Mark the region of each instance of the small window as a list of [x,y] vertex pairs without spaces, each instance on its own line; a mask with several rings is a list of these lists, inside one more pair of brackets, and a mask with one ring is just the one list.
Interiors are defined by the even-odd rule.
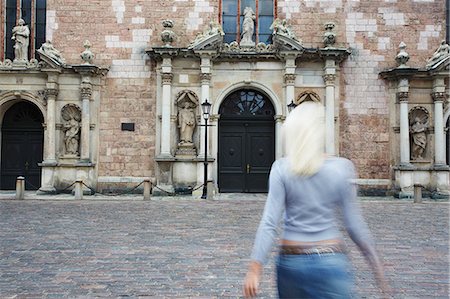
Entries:
[[250,7],[255,13],[255,29],[252,39],[256,44],[262,42],[267,44],[271,43],[271,32],[270,27],[276,17],[276,1],[272,0],[221,0],[221,9],[219,18],[225,33],[224,42],[229,43],[235,41],[240,42],[242,29],[242,25],[244,18],[244,11],[246,7]]
[[5,0],[0,8],[0,49],[0,60],[9,59],[14,60],[14,42],[12,39],[12,30],[18,23],[18,19],[23,19],[30,31],[28,54],[29,59],[35,58],[35,50],[39,48],[45,42],[46,36],[46,0]]

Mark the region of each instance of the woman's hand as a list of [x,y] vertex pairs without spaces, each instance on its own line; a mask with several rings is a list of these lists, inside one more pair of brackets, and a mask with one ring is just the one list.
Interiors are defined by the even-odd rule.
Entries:
[[246,275],[243,288],[244,297],[248,298],[255,297],[257,294],[262,270],[262,266],[259,262],[252,261],[251,263],[250,261],[249,269]]

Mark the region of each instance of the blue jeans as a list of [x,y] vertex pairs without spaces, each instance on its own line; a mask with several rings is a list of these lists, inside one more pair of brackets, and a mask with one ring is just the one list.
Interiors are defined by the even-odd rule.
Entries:
[[290,255],[279,255],[277,261],[277,280],[279,298],[353,298],[353,277],[350,264],[345,254],[339,253],[332,253],[328,254]]

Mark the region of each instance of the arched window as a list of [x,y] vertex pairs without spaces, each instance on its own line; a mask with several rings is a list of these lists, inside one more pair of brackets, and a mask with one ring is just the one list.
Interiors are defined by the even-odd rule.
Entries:
[[257,43],[262,42],[267,44],[271,43],[271,32],[270,27],[276,17],[276,0],[221,0],[220,16],[219,17],[225,34],[224,41],[228,43],[235,41],[239,42],[241,37],[243,18],[244,20],[244,9],[250,6],[255,13],[255,31],[252,39]]
[[245,89],[236,91],[229,95],[219,109],[219,113],[223,116],[268,116],[273,117],[275,113],[274,108],[270,100],[266,96],[259,92],[254,90],[249,89]]
[[34,58],[35,50],[39,48],[45,42],[46,26],[46,0],[8,0],[2,1],[2,5],[0,8],[0,49],[0,60],[9,59],[14,60],[14,41],[11,39],[13,27],[17,25],[19,19],[23,19],[30,30],[29,47],[28,49],[29,53],[29,59]]

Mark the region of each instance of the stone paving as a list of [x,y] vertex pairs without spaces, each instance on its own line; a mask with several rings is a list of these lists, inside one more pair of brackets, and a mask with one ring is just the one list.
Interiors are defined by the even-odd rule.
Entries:
[[[0,199],[0,298],[237,298],[241,297],[241,288],[255,232],[264,204],[264,195],[258,194],[219,195],[215,200],[206,201],[188,197],[154,198],[150,201],[144,201],[138,196],[116,197],[87,196],[81,201],[72,200],[70,195],[40,197],[28,195],[25,201],[10,200],[11,194],[1,194]],[[386,198],[382,199],[361,198],[362,210],[376,240],[379,251],[384,260],[387,276],[393,291],[393,298],[449,298],[449,293],[449,203],[426,201],[420,204]],[[350,257],[356,270],[356,285],[361,298],[380,298],[371,273],[357,249],[347,239],[350,249]],[[275,298],[276,293],[272,262],[266,266],[261,287],[260,298]]]

